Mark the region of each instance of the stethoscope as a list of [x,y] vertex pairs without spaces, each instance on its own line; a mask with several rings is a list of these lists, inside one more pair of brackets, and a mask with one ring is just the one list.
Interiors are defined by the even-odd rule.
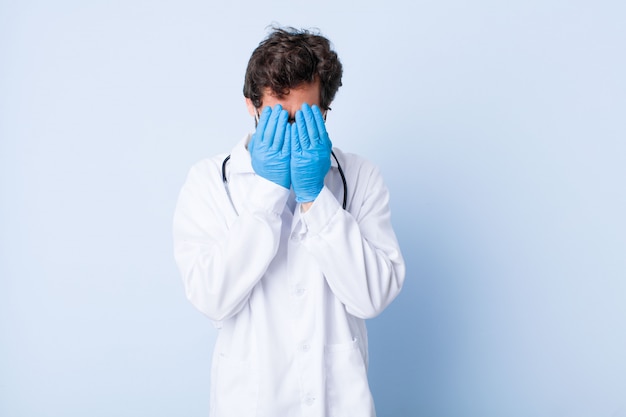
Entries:
[[[232,155],[228,155],[223,161],[221,170],[222,174],[222,178],[224,186],[226,193],[235,212],[238,216],[238,212],[236,209],[231,196],[229,189],[228,183],[228,179],[226,173],[226,166]],[[344,172],[336,156],[332,150],[331,154],[337,163],[337,167],[341,177],[343,185],[343,201],[342,206],[345,211],[347,204],[347,184]]]

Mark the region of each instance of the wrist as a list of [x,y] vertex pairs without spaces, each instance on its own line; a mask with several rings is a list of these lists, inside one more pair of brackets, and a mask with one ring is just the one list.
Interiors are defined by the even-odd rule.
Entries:
[[301,207],[300,211],[303,213],[306,213],[310,208],[313,205],[314,201],[309,201],[311,202],[307,202],[301,203]]

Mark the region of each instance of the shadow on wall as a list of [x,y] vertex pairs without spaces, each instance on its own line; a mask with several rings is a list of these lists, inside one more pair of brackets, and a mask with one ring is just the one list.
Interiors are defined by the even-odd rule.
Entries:
[[[392,207],[392,220],[406,264],[406,276],[403,289],[399,296],[380,316],[368,321],[370,362],[369,377],[378,416],[385,417],[423,415],[454,415],[453,406],[447,400],[453,389],[454,371],[458,357],[459,345],[463,343],[464,332],[462,300],[467,271],[470,261],[467,256],[454,242],[461,232],[447,221],[452,217],[434,195],[419,197],[422,202],[410,201],[415,198],[399,189],[393,190],[394,181],[389,184],[393,200],[403,205]],[[408,191],[421,188],[409,179],[404,179],[401,186]]]
[[[409,227],[398,228],[398,236],[406,263],[407,273],[403,290],[396,300],[378,317],[368,321],[370,360],[369,377],[378,415],[383,417],[416,415],[415,412],[426,413],[432,408],[434,399],[444,384],[446,347],[452,342],[445,333],[451,330],[443,326],[445,308],[438,303],[444,297],[436,292],[441,291],[441,282],[444,272],[438,269],[438,263],[435,256],[430,256],[424,244],[424,235],[419,236]],[[433,247],[430,247],[430,255],[434,255]],[[408,224],[402,220],[396,224]]]

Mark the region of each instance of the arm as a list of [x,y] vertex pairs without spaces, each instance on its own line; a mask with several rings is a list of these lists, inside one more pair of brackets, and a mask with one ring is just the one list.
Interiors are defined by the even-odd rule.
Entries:
[[316,260],[335,296],[345,305],[348,312],[356,317],[369,318],[376,316],[393,301],[401,289],[405,274],[405,266],[390,219],[389,195],[378,170],[371,166],[370,170],[360,170],[359,179],[353,183],[358,187],[364,187],[363,197],[360,206],[350,208],[354,215],[342,209],[339,203],[328,189],[324,188],[310,208],[302,217],[307,229],[302,243]]
[[287,126],[287,112],[278,106],[272,111],[269,107],[264,110],[256,131],[249,144],[251,163],[256,175],[246,179],[251,181],[241,205],[239,216],[232,218],[232,209],[226,199],[221,176],[216,166],[193,167],[181,192],[174,219],[175,256],[184,280],[187,297],[197,308],[215,321],[227,319],[239,312],[248,299],[254,287],[264,274],[278,250],[281,226],[281,214],[288,198],[290,181],[289,153],[290,143]]
[[214,321],[222,321],[235,315],[247,301],[253,288],[262,277],[278,249],[281,225],[280,215],[288,197],[288,190],[258,176],[251,178],[254,184],[245,204],[239,208],[239,216],[235,216],[225,195],[218,167],[207,161],[192,168],[180,194],[174,217],[173,232],[175,258],[181,273],[187,297],[194,306]]
[[291,134],[292,144],[291,173],[292,182],[305,228],[303,244],[317,261],[331,290],[352,315],[362,318],[375,317],[397,296],[403,283],[405,272],[404,262],[390,221],[389,200],[388,192],[377,169],[366,163],[350,171],[359,176],[353,180],[354,187],[359,187],[358,198],[353,200],[351,211],[354,215],[342,209],[332,194],[323,184],[330,165],[331,144],[320,109],[303,104],[302,109],[296,113],[296,123]]

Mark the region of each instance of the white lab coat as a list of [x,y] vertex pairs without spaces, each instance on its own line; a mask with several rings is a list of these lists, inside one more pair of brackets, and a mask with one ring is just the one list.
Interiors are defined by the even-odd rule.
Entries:
[[334,158],[323,189],[307,213],[301,213],[292,192],[254,174],[246,145],[249,135],[233,149],[227,167],[230,192],[237,214],[228,197],[222,180],[221,167],[226,154],[203,160],[192,167],[180,194],[174,218],[174,248],[187,296],[193,305],[210,318],[219,330],[212,363],[210,417],[374,417],[375,411],[367,379],[368,352],[365,319],[376,316],[397,296],[403,283],[405,272],[404,262],[390,221],[388,192],[376,167],[360,157],[333,149],[344,171],[348,190],[348,210],[342,210],[343,187]]

